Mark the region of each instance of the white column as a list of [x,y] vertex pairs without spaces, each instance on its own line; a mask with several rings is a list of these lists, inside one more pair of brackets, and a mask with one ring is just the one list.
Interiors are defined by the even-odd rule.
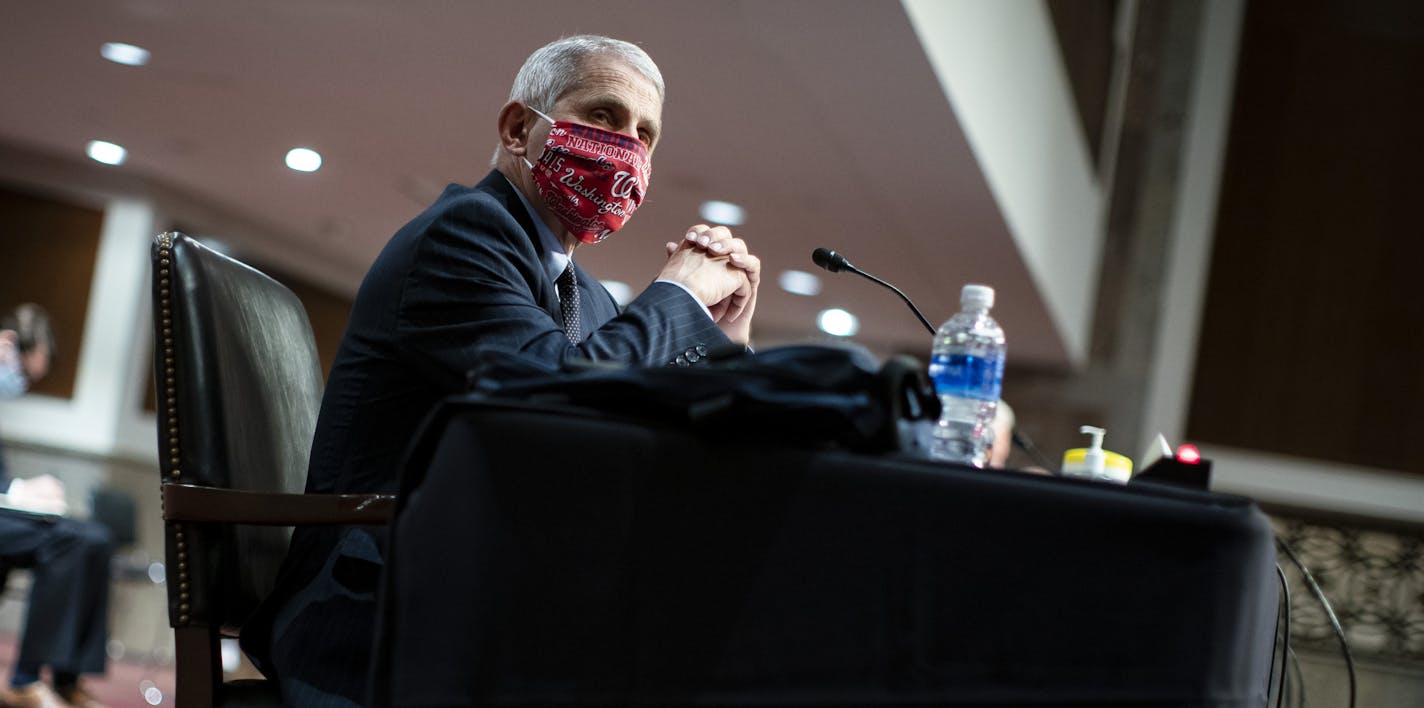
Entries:
[[1019,250],[1045,302],[1071,359],[1078,365],[1086,363],[1103,243],[1103,198],[1073,100],[1066,70],[1046,4],[1038,1],[902,0],[903,6],[964,131]]
[[152,205],[140,200],[118,198],[107,203],[96,259],[82,342],[63,343],[68,350],[78,352],[79,358],[73,396],[69,399],[33,395],[0,404],[0,418],[5,439],[103,456],[115,451],[120,420],[138,410],[132,399],[133,375],[137,345],[147,334],[142,308],[144,291],[148,286],[147,245],[152,236],[154,222]]

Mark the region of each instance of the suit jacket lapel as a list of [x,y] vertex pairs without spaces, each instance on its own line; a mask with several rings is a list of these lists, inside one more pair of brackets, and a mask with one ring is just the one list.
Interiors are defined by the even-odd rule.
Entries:
[[496,198],[521,226],[531,246],[534,257],[533,269],[539,278],[540,284],[535,290],[534,294],[540,306],[550,314],[556,322],[561,321],[562,314],[554,282],[548,276],[545,270],[541,255],[543,251],[533,219],[507,178],[497,170],[492,170],[475,188],[486,191]]
[[[547,275],[540,255],[543,251],[533,219],[507,179],[494,169],[475,187],[490,192],[516,220],[524,230],[535,254],[537,270],[542,276],[542,285],[535,294],[541,305],[557,322],[561,321],[562,313],[554,282]],[[601,283],[575,262],[575,269],[581,294],[581,321],[585,335],[594,331],[618,314],[616,304]]]

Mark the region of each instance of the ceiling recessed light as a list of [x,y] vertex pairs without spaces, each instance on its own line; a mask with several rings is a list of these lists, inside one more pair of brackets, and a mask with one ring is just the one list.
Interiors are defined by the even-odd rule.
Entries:
[[826,333],[836,336],[848,337],[852,336],[857,332],[859,327],[858,320],[854,315],[843,309],[837,308],[824,310],[818,315],[817,322],[819,328]]
[[811,273],[797,270],[786,270],[779,275],[779,285],[784,291],[794,294],[806,296],[815,296],[821,292],[821,282],[819,277]]
[[120,165],[125,161],[127,152],[124,148],[116,144],[99,140],[90,140],[86,146],[86,152],[88,156],[97,161],[109,165]]
[[615,300],[619,306],[626,306],[633,298],[632,288],[627,284],[619,281],[609,280],[602,280],[601,284],[605,287]]
[[699,212],[703,220],[712,223],[730,226],[739,226],[745,223],[745,210],[739,205],[724,201],[713,200],[702,203]]
[[299,147],[291,149],[286,155],[286,165],[293,170],[304,172],[314,172],[322,166],[322,156],[314,150]]
[[149,60],[151,52],[141,47],[125,43],[115,42],[109,42],[101,45],[101,57],[115,63],[131,66],[144,66]]

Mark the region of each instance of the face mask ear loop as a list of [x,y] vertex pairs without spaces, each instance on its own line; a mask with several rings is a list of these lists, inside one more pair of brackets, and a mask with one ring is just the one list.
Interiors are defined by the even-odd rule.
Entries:
[[[525,107],[547,122],[552,126],[554,125],[555,121],[544,113],[525,103]],[[527,156],[521,156],[521,158],[529,169],[533,171],[533,164],[528,160]]]

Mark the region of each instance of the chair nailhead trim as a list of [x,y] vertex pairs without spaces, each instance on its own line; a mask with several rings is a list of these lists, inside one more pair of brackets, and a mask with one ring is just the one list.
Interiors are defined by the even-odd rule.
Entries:
[[[163,387],[165,411],[168,427],[167,447],[168,459],[171,468],[168,475],[171,481],[181,480],[181,452],[178,433],[178,413],[176,405],[176,373],[173,336],[173,310],[170,294],[170,266],[172,262],[173,232],[164,232],[157,237],[159,252],[158,266],[160,309],[159,330],[162,334],[163,371],[164,375]],[[190,622],[187,563],[186,545],[182,525],[173,523],[172,530],[177,553],[179,577],[179,625],[186,625]]]

